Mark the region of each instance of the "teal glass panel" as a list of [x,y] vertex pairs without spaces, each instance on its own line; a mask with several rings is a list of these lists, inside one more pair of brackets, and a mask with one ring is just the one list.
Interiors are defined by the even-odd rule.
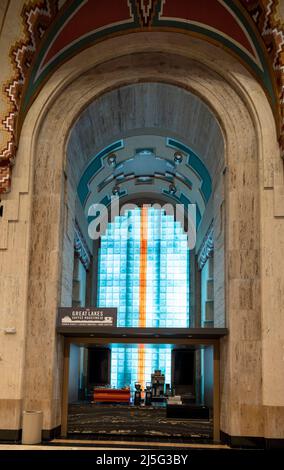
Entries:
[[[147,255],[146,288],[146,327],[161,328],[189,327],[190,322],[189,305],[189,253],[186,235],[180,223],[174,220],[174,216],[166,215],[164,211],[149,206],[147,213]],[[98,306],[103,307],[118,307],[118,327],[139,327],[139,302],[140,288],[141,210],[137,208],[115,218],[114,222],[108,224],[105,235],[101,237],[101,244],[99,258],[98,293]],[[132,388],[138,377],[138,367],[139,345],[113,345],[111,359],[111,385],[118,388],[129,384]],[[145,348],[145,362],[144,373],[145,383],[151,379],[151,373],[156,369],[161,369],[166,375],[166,382],[170,384],[171,366],[171,348],[148,344]]]
[[118,321],[117,325],[123,327],[139,327],[139,286],[140,264],[140,209],[137,210],[129,211],[124,215],[115,218],[114,223],[109,223],[105,235],[101,237],[101,244],[99,260],[98,289],[98,305],[101,307],[118,307]]
[[162,211],[154,208],[148,208],[148,235],[147,258],[146,321],[147,327],[177,327],[181,328],[185,327],[189,327],[189,256],[187,238],[180,223],[175,221],[173,216],[167,215]]
[[[111,348],[111,386],[115,388],[121,388],[127,386],[133,391],[138,380],[138,371],[139,345],[133,344],[113,344]],[[171,384],[171,365],[172,345],[160,345],[148,344],[144,346],[145,356],[144,383],[151,382],[151,374],[156,370],[161,370],[165,375],[165,383]]]

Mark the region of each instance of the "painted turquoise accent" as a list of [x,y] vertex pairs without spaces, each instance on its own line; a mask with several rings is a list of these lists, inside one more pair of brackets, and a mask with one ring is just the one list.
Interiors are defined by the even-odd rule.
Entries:
[[[47,52],[52,40],[65,22],[74,12],[76,8],[82,4],[83,0],[73,0],[54,21],[51,27],[45,37],[30,74],[28,82],[28,86],[23,101],[22,108],[22,112],[26,112],[38,90],[54,70],[62,63],[83,49],[93,44],[107,35],[129,30],[136,30],[141,28],[139,21],[135,0],[130,0],[131,8],[134,20],[127,23],[121,23],[117,25],[109,27],[107,26],[100,31],[95,32],[80,39],[76,42],[65,49],[57,57],[56,56],[36,80],[37,73],[44,57]],[[204,25],[198,25],[186,23],[178,20],[166,20],[160,19],[161,1],[157,2],[152,27],[165,27],[176,28],[180,31],[184,30],[189,32],[198,33],[203,36],[213,40],[231,50],[241,58],[250,68],[263,84],[270,96],[273,107],[275,107],[277,102],[277,97],[274,92],[273,79],[268,64],[268,60],[264,51],[264,46],[261,47],[262,39],[257,35],[238,5],[232,0],[223,0],[226,5],[235,13],[239,21],[243,24],[249,35],[257,52],[263,70],[252,60],[248,54],[230,40],[220,33],[211,30]]]
[[[46,69],[46,73],[42,73],[37,81],[34,80],[36,76],[40,65],[47,51],[52,40],[59,31],[62,26],[79,6],[83,3],[83,0],[74,0],[63,12],[59,17],[55,18],[45,39],[43,45],[37,55],[35,63],[30,75],[28,87],[25,94],[23,104],[23,111],[25,112],[29,104],[29,102],[36,88],[38,88],[50,72],[50,68],[56,68],[56,61],[53,62],[50,67]],[[59,58],[59,63],[61,62],[61,58]]]
[[111,199],[110,197],[106,195],[100,202],[100,204],[101,204],[107,207],[110,205]]
[[255,33],[249,22],[240,10],[233,0],[223,0],[231,10],[235,13],[239,20],[244,26],[257,52],[263,70],[251,59],[249,55],[230,40],[221,34],[206,28],[205,26],[188,23],[173,19],[164,20],[160,18],[153,21],[153,26],[163,26],[182,29],[209,37],[218,42],[225,45],[229,49],[230,49],[241,58],[244,62],[248,64],[253,71],[260,79],[265,86],[271,98],[273,107],[274,105],[275,107],[277,98],[275,95],[274,90],[273,83],[269,72],[268,61],[260,43],[261,38],[258,38]]
[[212,183],[211,178],[208,172],[206,167],[202,162],[196,155],[195,153],[191,152],[190,152],[188,160],[188,166],[189,166],[194,169],[197,173],[197,174],[202,176],[202,182],[201,191],[205,199],[206,203],[207,203],[211,195],[212,191]]
[[33,68],[29,78],[29,82],[23,102],[23,111],[25,112],[35,92],[44,82],[52,72],[68,59],[73,56],[78,52],[89,46],[107,35],[121,32],[127,30],[140,28],[139,20],[136,14],[136,8],[132,7],[132,14],[134,11],[134,21],[130,21],[129,23],[119,23],[118,25],[109,27],[108,25],[101,30],[93,33],[84,37],[74,44],[70,45],[55,58],[51,62],[44,70],[36,80],[35,80],[38,70],[45,55],[49,48],[50,44],[54,37],[59,31],[65,22],[83,2],[83,0],[74,0],[71,3],[61,16],[55,19],[41,48],[38,54]]
[[155,153],[155,149],[153,148],[139,148],[135,149],[135,154],[139,154],[144,152],[153,153],[153,154]]
[[166,146],[174,148],[180,150],[188,155],[188,159],[187,164],[198,176],[202,182],[201,189],[201,194],[206,204],[211,196],[212,190],[212,182],[211,177],[206,167],[200,159],[189,147],[178,141],[174,139],[168,138],[167,137],[167,141]]
[[175,148],[182,151],[183,152],[187,154],[189,154],[191,151],[191,149],[182,143],[174,139],[168,138],[167,141],[167,146]]
[[103,166],[102,160],[105,156],[114,151],[123,148],[124,146],[123,140],[120,140],[106,147],[97,154],[92,160],[88,166],[85,170],[79,182],[77,191],[79,199],[83,207],[84,207],[87,199],[89,195],[89,184],[94,176],[100,171]]

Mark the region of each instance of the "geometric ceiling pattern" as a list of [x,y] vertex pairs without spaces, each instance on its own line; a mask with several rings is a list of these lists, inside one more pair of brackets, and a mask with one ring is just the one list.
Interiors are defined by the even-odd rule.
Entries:
[[238,2],[231,0],[210,0],[210,9],[207,0],[190,1],[178,0],[107,0],[103,2],[90,0],[67,0],[60,9],[59,2],[52,0],[35,0],[24,5],[22,15],[25,34],[12,48],[10,54],[15,73],[3,88],[7,96],[7,112],[1,123],[4,144],[0,150],[0,193],[9,191],[11,183],[11,169],[14,162],[21,129],[26,113],[45,82],[59,66],[80,51],[108,37],[132,32],[153,30],[162,31],[175,31],[201,38],[225,49],[244,64],[261,84],[271,103],[278,126],[280,147],[284,150],[284,42],[283,27],[276,14],[276,3],[269,0],[242,0]]
[[141,135],[120,140],[115,142],[100,151],[88,164],[83,172],[77,188],[78,197],[87,217],[91,204],[99,203],[109,206],[112,195],[120,196],[122,204],[124,196],[140,200],[153,197],[154,201],[158,199],[171,200],[174,204],[179,203],[186,207],[190,204],[196,204],[196,210],[197,224],[199,224],[212,192],[212,182],[211,177],[206,167],[198,156],[185,144],[175,139],[162,136],[146,135]]

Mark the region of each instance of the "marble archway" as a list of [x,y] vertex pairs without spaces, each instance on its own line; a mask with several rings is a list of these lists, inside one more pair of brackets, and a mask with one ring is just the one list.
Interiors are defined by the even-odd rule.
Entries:
[[[278,436],[284,432],[277,424],[277,413],[284,413],[281,392],[283,378],[279,373],[273,380],[273,395],[271,395],[270,368],[282,351],[280,342],[270,350],[273,342],[272,331],[277,335],[281,322],[271,317],[271,295],[275,286],[266,279],[274,262],[274,275],[280,279],[279,247],[283,213],[280,208],[282,177],[276,132],[268,102],[260,87],[245,69],[236,61],[211,45],[175,34],[155,33],[155,42],[148,41],[149,33],[140,33],[129,42],[126,36],[96,45],[87,56],[84,51],[57,71],[41,92],[31,109],[24,124],[19,150],[18,161],[28,163],[30,155],[32,189],[29,189],[29,269],[26,320],[26,349],[24,395],[24,407],[38,405],[45,413],[44,429],[51,430],[60,424],[60,409],[62,345],[54,332],[55,318],[61,290],[62,246],[65,225],[68,221],[66,210],[66,188],[70,182],[64,177],[67,138],[69,131],[81,110],[90,102],[107,91],[122,85],[139,81],[160,81],[181,87],[200,97],[215,114],[223,132],[225,153],[224,181],[225,243],[226,261],[225,265],[226,313],[230,336],[223,341],[221,351],[222,374],[221,391],[221,429],[231,436]],[[277,219],[278,229],[274,232],[275,247],[271,245],[270,236]],[[145,62],[140,53],[147,53],[149,60]],[[223,225],[220,213],[217,230]],[[274,300],[274,308],[284,308]],[[33,400],[35,389],[38,398]],[[259,301],[261,292],[262,306]]]

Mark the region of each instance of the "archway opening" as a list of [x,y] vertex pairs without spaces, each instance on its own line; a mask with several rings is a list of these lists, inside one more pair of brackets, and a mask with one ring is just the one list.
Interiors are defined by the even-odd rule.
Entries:
[[[64,236],[61,306],[82,309],[89,307],[100,309],[117,308],[117,329],[121,332],[119,345],[113,340],[103,347],[95,343],[91,345],[71,343],[69,375],[69,433],[81,426],[76,417],[82,414],[82,406],[93,406],[95,430],[96,417],[102,413],[100,400],[120,404],[126,401],[130,407],[140,405],[156,410],[158,404],[165,415],[171,404],[189,408],[191,414],[185,426],[184,438],[192,438],[192,434],[198,435],[196,425],[190,419],[193,415],[207,421],[205,434],[201,432],[202,437],[212,438],[213,390],[213,347],[205,342],[192,345],[164,341],[145,345],[138,335],[134,343],[121,343],[121,339],[128,336],[121,329],[151,329],[157,338],[162,329],[173,333],[176,329],[203,328],[212,329],[225,327],[224,302],[224,221],[222,192],[223,140],[219,125],[209,108],[196,96],[185,90],[173,85],[149,82],[121,87],[102,95],[82,112],[72,129],[67,146],[67,191],[66,200],[75,230],[75,241]],[[214,257],[214,227],[218,227],[219,244],[215,261]],[[69,253],[74,252],[73,263]]]

